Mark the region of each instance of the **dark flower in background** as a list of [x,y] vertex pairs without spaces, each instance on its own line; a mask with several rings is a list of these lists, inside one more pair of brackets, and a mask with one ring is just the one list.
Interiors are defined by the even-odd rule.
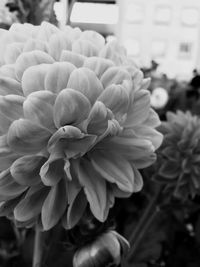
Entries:
[[164,135],[164,139],[163,143],[158,152],[158,160],[156,164],[156,172],[154,178],[158,181],[165,183],[167,187],[172,193],[176,197],[183,199],[187,199],[189,196],[193,198],[196,194],[200,194],[200,118],[192,115],[189,111],[185,113],[177,110],[177,113],[167,112],[167,121],[162,123],[159,129]]

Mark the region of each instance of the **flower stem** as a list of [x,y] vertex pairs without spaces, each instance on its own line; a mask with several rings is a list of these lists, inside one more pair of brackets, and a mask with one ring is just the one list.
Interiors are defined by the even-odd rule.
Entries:
[[138,246],[149,228],[152,222],[155,218],[157,214],[160,210],[159,206],[157,204],[159,198],[162,192],[163,188],[164,187],[159,187],[155,195],[151,200],[145,210],[143,214],[131,236],[129,240],[131,247],[131,249],[129,253],[129,258],[131,259]]
[[40,230],[39,227],[36,226],[35,229],[35,234],[34,245],[33,258],[33,262],[32,267],[41,267],[42,265],[43,246],[44,238],[43,234]]

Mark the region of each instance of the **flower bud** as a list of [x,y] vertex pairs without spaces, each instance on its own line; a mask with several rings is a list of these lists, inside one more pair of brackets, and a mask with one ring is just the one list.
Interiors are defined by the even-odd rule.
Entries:
[[124,256],[127,252],[129,248],[129,244],[128,241],[116,232],[114,231],[110,231],[108,232],[103,234],[98,237],[97,239],[90,243],[82,247],[76,251],[73,260],[73,267],[91,267],[95,266],[96,267],[117,266],[120,264],[122,256]]

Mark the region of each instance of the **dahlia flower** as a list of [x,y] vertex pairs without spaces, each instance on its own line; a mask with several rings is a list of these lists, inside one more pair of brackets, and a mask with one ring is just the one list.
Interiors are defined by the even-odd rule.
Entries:
[[67,230],[77,224],[88,204],[93,215],[100,221],[104,222],[110,209],[113,205],[115,197],[128,197],[131,193],[139,191],[142,186],[142,179],[138,169],[146,167],[153,163],[155,159],[155,151],[160,145],[162,141],[162,135],[155,129],[159,124],[159,119],[157,115],[150,107],[150,96],[147,90],[149,79],[144,79],[141,71],[127,57],[124,49],[115,42],[105,44],[104,38],[98,33],[91,31],[85,31],[67,26],[62,30],[45,22],[39,26],[15,24],[7,31],[1,31],[0,54],[0,130],[1,134],[0,151],[0,186],[1,214],[9,216],[17,222],[27,226],[40,222],[44,230],[48,230],[60,221]]
[[159,155],[157,163],[157,174],[155,174],[156,180],[166,183],[168,189],[172,192],[174,196],[180,198],[185,199],[189,196],[194,197],[195,195],[200,193],[200,125],[200,118],[194,116],[188,111],[184,113],[178,110],[177,113],[167,112],[167,121],[162,123],[159,129],[164,135],[164,140],[162,145],[159,150],[158,155]]

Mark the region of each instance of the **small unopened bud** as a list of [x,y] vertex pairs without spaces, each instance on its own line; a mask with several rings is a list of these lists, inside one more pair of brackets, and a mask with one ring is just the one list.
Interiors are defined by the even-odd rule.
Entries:
[[122,256],[124,256],[127,252],[129,248],[129,244],[128,241],[116,232],[114,231],[110,231],[108,232],[103,234],[98,237],[97,238],[97,239],[90,243],[82,247],[76,251],[73,260],[73,267],[106,267],[117,266],[120,264]]

